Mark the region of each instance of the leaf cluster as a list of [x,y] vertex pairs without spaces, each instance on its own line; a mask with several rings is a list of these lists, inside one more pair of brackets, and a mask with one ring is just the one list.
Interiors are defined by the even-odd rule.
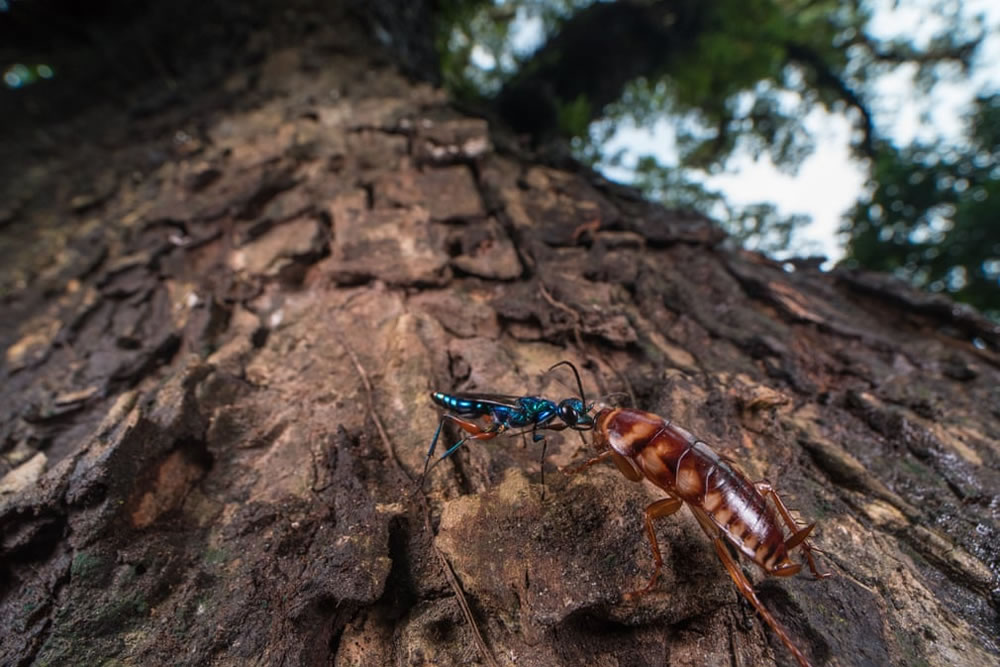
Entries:
[[978,98],[969,121],[967,146],[954,147],[938,142],[912,145],[902,150],[887,143],[879,144],[867,195],[852,209],[843,230],[849,237],[847,251],[851,263],[894,273],[918,286],[951,293],[956,299],[967,302],[996,317],[1000,316],[1000,146],[1000,94]]
[[[637,6],[663,21],[662,53],[637,53],[631,66],[621,60],[629,44],[602,60],[615,65],[601,71],[601,76],[622,78],[602,88],[588,81],[554,65],[552,60],[595,62],[569,50],[582,42],[559,37],[586,33],[582,17],[593,3],[586,0],[442,0],[439,45],[446,82],[460,95],[487,99],[531,75],[533,96],[518,111],[537,116],[539,129],[555,123],[581,160],[604,170],[630,169],[631,179],[649,195],[671,205],[693,207],[722,220],[733,236],[751,248],[780,253],[795,245],[795,232],[808,222],[807,216],[781,216],[771,203],[736,208],[702,184],[706,175],[719,172],[737,151],[769,160],[790,174],[815,150],[816,140],[805,121],[815,108],[846,115],[853,121],[852,152],[871,169],[867,193],[850,214],[848,254],[853,263],[892,271],[922,286],[947,291],[984,309],[996,309],[998,258],[996,213],[998,113],[994,97],[980,99],[966,146],[948,147],[940,143],[897,148],[887,138],[888,128],[881,128],[877,81],[900,67],[911,74],[917,90],[928,92],[942,79],[957,81],[973,72],[978,49],[987,32],[982,16],[970,16],[961,0],[932,0],[921,5],[936,29],[933,35],[876,36],[872,3],[858,0],[618,0],[622,16],[634,16]],[[630,162],[608,148],[618,128],[656,126],[672,129],[675,157],[667,163],[650,154]],[[511,46],[528,26],[540,27],[546,38],[536,52]],[[610,9],[596,36],[622,34]],[[593,99],[597,91],[620,91],[610,103]],[[545,73],[563,78],[546,82]]]

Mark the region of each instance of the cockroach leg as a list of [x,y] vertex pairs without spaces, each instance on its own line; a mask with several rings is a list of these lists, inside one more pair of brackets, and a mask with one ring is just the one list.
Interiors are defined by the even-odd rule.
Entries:
[[819,573],[812,553],[813,549],[806,539],[816,524],[811,524],[803,528],[799,526],[778,493],[767,480],[753,483],[757,490],[766,498],[772,498],[780,515],[785,522],[792,534],[785,543],[786,549],[790,550],[797,546],[801,546],[809,568],[816,579],[823,579],[832,576],[833,572]]
[[739,568],[726,548],[723,538],[717,537],[712,541],[717,554],[740,592],[751,604],[778,636],[786,647],[794,656],[801,667],[810,667],[810,664],[803,653],[793,644],[790,638],[774,618],[761,603],[749,581]]
[[645,525],[654,557],[654,572],[648,584],[642,589],[629,593],[624,596],[626,600],[632,600],[652,590],[658,581],[661,573],[663,562],[653,524],[654,519],[666,517],[676,512],[682,507],[683,501],[678,498],[668,498],[654,502],[645,508]]
[[598,455],[579,465],[569,468],[563,469],[563,473],[566,475],[574,475],[606,459],[612,455],[613,450],[608,449]]
[[635,469],[635,467],[624,457],[613,450],[609,450],[613,461],[621,473],[629,480],[635,482],[640,482],[643,478],[642,473]]

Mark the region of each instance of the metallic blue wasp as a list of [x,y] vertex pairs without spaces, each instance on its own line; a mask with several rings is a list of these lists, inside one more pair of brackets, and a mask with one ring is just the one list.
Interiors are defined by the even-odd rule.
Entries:
[[[524,434],[530,431],[534,442],[544,441],[544,434],[540,430],[558,431],[569,429],[580,431],[593,429],[594,423],[589,414],[591,406],[587,405],[578,371],[569,360],[553,365],[548,371],[562,365],[568,365],[576,376],[580,397],[563,399],[557,403],[545,398],[533,396],[514,396],[491,394],[449,394],[441,392],[432,392],[431,399],[439,406],[450,411],[442,415],[427,454],[421,482],[431,468],[430,463],[444,424],[449,421],[456,424],[466,432],[465,436],[452,446],[436,461],[435,465],[450,455],[469,440],[487,440],[492,439],[512,429],[524,429],[517,433]],[[472,419],[483,419],[486,425],[478,424]],[[542,457],[543,461],[547,443],[543,443]]]

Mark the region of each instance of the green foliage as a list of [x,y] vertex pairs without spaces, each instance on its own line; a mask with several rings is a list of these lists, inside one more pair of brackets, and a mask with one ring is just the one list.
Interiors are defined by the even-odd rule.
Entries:
[[848,256],[853,263],[880,270],[893,272],[917,285],[935,291],[945,291],[995,317],[1000,317],[1000,167],[1000,95],[978,98],[975,110],[969,120],[969,145],[961,150],[938,143],[898,149],[888,144],[880,145],[874,165],[868,194],[851,212],[844,230],[849,236]]
[[518,25],[532,19],[540,20],[545,33],[551,34],[562,21],[578,9],[590,4],[593,0],[511,0],[499,2],[488,0],[438,0],[437,5],[437,20],[436,43],[443,78],[450,91],[461,99],[481,99],[496,93],[502,85],[521,69],[530,54],[515,49],[512,33]]
[[[787,43],[805,37],[825,49],[838,29],[832,12],[789,12],[786,3],[757,0],[746,2],[728,0],[709,4],[714,8],[707,21],[708,27],[699,37],[692,54],[682,65],[664,73],[669,84],[675,112],[693,113],[698,126],[696,132],[682,130],[679,134],[680,165],[706,170],[717,169],[742,141],[756,157],[770,150],[775,164],[796,163],[804,155],[791,151],[791,138],[805,135],[799,126],[804,115],[804,104],[795,98],[809,91],[788,75]],[[842,66],[843,55],[831,49],[823,53],[832,62]],[[828,2],[824,4],[831,10],[836,3]]]
[[509,10],[503,11],[482,0],[443,0],[438,3],[436,41],[436,48],[439,55],[441,71],[445,85],[459,99],[477,99],[496,91],[502,82],[502,71],[499,67],[489,68],[477,65],[473,57],[476,47],[492,56],[498,64],[504,61],[502,54],[504,45],[509,41],[510,25],[516,14]]
[[[768,155],[775,164],[793,171],[813,149],[812,139],[801,123],[807,112],[819,105],[832,111],[854,106],[861,111],[863,126],[870,122],[865,101],[872,80],[894,66],[917,63],[916,79],[929,87],[941,76],[942,67],[957,64],[967,72],[983,27],[960,12],[962,3],[940,3],[931,8],[951,21],[922,48],[906,41],[879,41],[866,33],[872,10],[859,0],[707,0],[693,3],[665,3],[677,7],[674,17],[688,18],[699,27],[695,35],[677,34],[677,41],[687,45],[683,53],[652,59],[652,69],[630,83],[620,101],[602,109],[589,105],[590,120],[645,125],[665,117],[676,127],[679,166],[711,172],[720,168],[737,147],[748,150],[755,156]],[[512,36],[535,19],[548,36],[554,33],[594,0],[443,0],[439,3],[438,44],[445,80],[451,89],[462,96],[491,96],[520,71],[532,67],[531,54],[514,49]],[[561,125],[563,130],[586,143],[590,137],[580,122]],[[584,107],[577,96],[557,101],[562,108],[576,110]],[[869,139],[859,137],[859,151]],[[865,136],[872,128],[861,127]]]
[[[851,262],[895,272],[921,286],[947,291],[986,310],[999,310],[997,280],[1000,264],[997,242],[997,147],[1000,134],[995,98],[980,103],[968,145],[950,148],[939,144],[900,149],[887,142],[872,110],[876,99],[875,83],[884,75],[905,66],[919,89],[927,92],[940,80],[956,81],[971,74],[976,50],[986,33],[982,17],[970,16],[963,1],[931,0],[920,6],[937,21],[937,35],[880,39],[872,34],[873,5],[861,0],[630,0],[666,18],[662,53],[638,56],[646,64],[640,76],[620,82],[621,98],[602,107],[564,81],[541,90],[559,91],[565,99],[554,99],[561,132],[569,138],[578,158],[600,169],[622,171],[622,154],[610,154],[607,143],[619,126],[664,124],[672,129],[676,156],[666,165],[650,154],[630,166],[632,182],[668,205],[692,207],[721,220],[733,236],[749,247],[773,253],[806,250],[795,244],[795,232],[809,221],[805,216],[780,216],[772,204],[731,207],[722,195],[702,186],[706,175],[721,171],[736,150],[770,160],[780,169],[793,173],[816,145],[803,120],[815,108],[849,115],[856,129],[851,140],[854,154],[870,165],[869,197],[852,211],[847,229]],[[538,73],[554,59],[572,62],[572,54],[554,51],[541,58],[511,46],[512,39],[535,19],[549,38],[565,29],[591,0],[442,0],[439,46],[446,81],[460,96],[487,99],[526,73]],[[617,34],[610,24],[604,33]]]
[[[684,170],[664,166],[653,158],[645,157],[639,160],[635,170],[637,176],[634,184],[642,190],[670,207],[697,210],[720,221],[732,240],[745,248],[779,256],[787,254],[797,232],[811,221],[808,216],[795,214],[787,216],[781,215],[773,204],[765,203],[736,206],[726,201],[722,193],[705,188],[703,184],[688,179]],[[810,249],[799,243],[797,251],[804,252]]]
[[559,114],[559,127],[567,134],[571,136],[584,134],[587,130],[591,116],[592,117],[589,100],[583,96],[579,96],[568,104],[561,105],[558,110]]

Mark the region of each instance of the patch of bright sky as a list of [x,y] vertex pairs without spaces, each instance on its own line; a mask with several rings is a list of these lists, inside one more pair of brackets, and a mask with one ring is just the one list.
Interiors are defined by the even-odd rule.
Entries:
[[[747,152],[734,154],[724,172],[704,179],[708,188],[722,191],[732,205],[773,202],[782,216],[803,212],[813,220],[794,241],[800,253],[824,255],[833,262],[844,256],[843,244],[837,233],[843,217],[862,194],[865,178],[865,166],[852,159],[848,146],[854,128],[846,116],[815,109],[803,122],[815,141],[816,149],[793,176],[779,170],[766,156],[756,160]],[[918,139],[928,141],[938,138],[959,142],[970,103],[978,92],[1000,92],[1000,3],[996,0],[964,0],[964,15],[984,14],[988,34],[977,56],[975,76],[963,83],[940,82],[926,98],[913,86],[914,67],[900,67],[881,78],[876,85],[877,97],[873,111],[877,128],[901,146]],[[653,154],[664,164],[675,164],[677,156],[672,125],[662,120],[649,128],[621,125],[607,146],[609,155],[624,148],[624,167],[605,170],[607,177],[624,182],[631,180],[630,166],[642,155]],[[882,39],[903,36],[921,46],[942,28],[944,22],[930,11],[931,0],[918,0],[896,8],[893,0],[877,0],[868,33]],[[513,32],[515,51],[522,53],[537,48],[543,38],[540,20],[520,19]]]
[[[513,69],[516,64],[514,55],[528,55],[542,44],[545,37],[543,24],[540,18],[529,16],[527,9],[522,5],[517,8],[515,18],[510,33],[510,41],[505,46],[505,53],[501,55],[501,61],[502,69],[506,71]],[[497,58],[480,44],[474,44],[470,54],[470,62],[477,67],[484,70],[493,70],[497,65]],[[495,4],[504,4],[501,0]]]

